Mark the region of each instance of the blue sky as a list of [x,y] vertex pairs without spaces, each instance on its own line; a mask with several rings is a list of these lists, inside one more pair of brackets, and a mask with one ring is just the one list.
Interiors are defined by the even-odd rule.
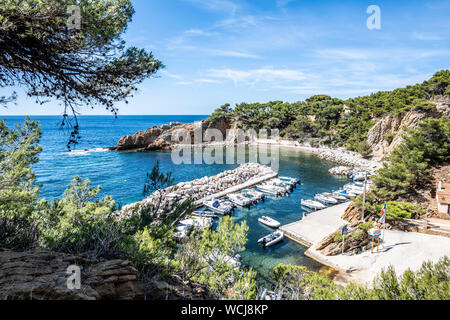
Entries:
[[[327,94],[341,98],[346,98],[421,82],[440,69],[449,69],[450,65],[450,1],[431,0],[427,1],[370,1],[240,0],[134,0],[136,13],[124,37],[128,44],[149,49],[167,66],[157,77],[145,81],[128,105],[119,105],[121,114],[208,114],[223,103],[262,102],[273,100],[298,101],[315,94]],[[61,114],[61,108],[56,101],[40,107],[16,88],[20,96],[17,105],[1,110],[0,114]],[[381,30],[369,30],[365,24],[369,16],[366,11],[369,5],[378,5],[381,10]],[[91,110],[87,107],[80,110],[82,114],[109,114],[100,107]],[[7,94],[9,90],[2,89],[0,95]]]

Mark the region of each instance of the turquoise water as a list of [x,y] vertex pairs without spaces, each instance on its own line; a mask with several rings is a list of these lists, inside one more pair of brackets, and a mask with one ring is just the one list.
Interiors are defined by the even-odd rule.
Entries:
[[[41,196],[50,199],[59,198],[74,175],[90,179],[94,185],[101,185],[103,194],[110,194],[116,201],[126,204],[141,200],[145,175],[159,159],[162,171],[172,172],[176,182],[187,181],[216,174],[237,167],[237,165],[176,165],[172,163],[170,152],[150,152],[146,153],[101,151],[99,148],[114,146],[122,136],[146,129],[152,126],[177,121],[185,123],[205,119],[207,116],[122,116],[117,119],[107,116],[88,116],[80,117],[81,133],[82,139],[75,152],[69,153],[66,148],[67,134],[61,130],[58,124],[60,117],[50,116],[37,116],[32,118],[40,122],[43,132],[41,143],[43,147],[39,162],[34,167],[38,177],[38,182],[42,184]],[[349,181],[329,174],[328,170],[336,164],[322,160],[311,154],[292,149],[281,149],[280,158],[280,175],[300,178],[302,182],[290,196],[277,199],[269,199],[249,209],[236,210],[233,215],[237,222],[246,220],[250,228],[246,250],[242,255],[244,263],[250,265],[257,270],[263,282],[271,269],[280,263],[304,265],[316,272],[322,266],[303,255],[306,249],[288,240],[272,248],[264,249],[256,243],[258,239],[271,232],[270,229],[258,223],[258,218],[263,215],[268,215],[285,224],[301,219],[302,211],[300,204],[301,199],[311,199],[315,193],[337,189]],[[24,119],[24,117],[7,117],[8,126]]]

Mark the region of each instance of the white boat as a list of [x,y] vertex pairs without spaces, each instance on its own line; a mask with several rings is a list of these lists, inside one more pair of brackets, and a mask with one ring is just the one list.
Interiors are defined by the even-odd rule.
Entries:
[[261,300],[281,300],[282,298],[280,294],[276,294],[274,291],[269,291],[268,289],[264,289],[263,293],[261,295]]
[[345,196],[334,193],[323,193],[323,195],[336,199],[339,202],[344,202],[348,199]]
[[338,204],[338,200],[335,199],[331,197],[326,196],[322,194],[316,194],[314,198],[315,200],[325,204],[330,204],[335,205],[333,204]]
[[262,192],[270,195],[277,196],[281,195],[283,193],[277,188],[271,188],[270,186],[266,185],[260,185],[256,187],[257,189],[258,190]]
[[264,200],[265,197],[263,192],[258,191],[254,189],[244,189],[243,191],[242,189],[242,194],[247,197],[251,199],[253,200],[251,201],[257,201]]
[[192,217],[180,221],[178,226],[183,227],[181,226],[186,226],[187,228],[192,227],[198,229],[212,228],[213,222],[212,218],[208,218],[204,217],[203,218],[199,217]]
[[276,228],[280,227],[281,223],[267,216],[263,216],[257,220],[263,224],[272,228]]
[[363,193],[364,192],[364,188],[361,188],[351,184],[350,184],[343,186],[345,187],[343,188],[351,193],[358,195]]
[[284,186],[279,186],[274,184],[270,182],[266,182],[263,186],[264,187],[274,190],[278,191],[280,195],[284,195],[288,193],[288,189]]
[[231,202],[224,200],[216,200],[212,199],[214,200],[204,201],[203,203],[205,207],[214,212],[222,215],[226,215],[231,213],[234,208],[234,206]]
[[228,195],[228,199],[237,206],[246,207],[251,205],[253,201],[250,199],[242,195],[243,194],[233,193],[235,194],[230,194]]
[[352,198],[357,196],[358,195],[354,193],[349,190],[345,189],[342,189],[337,191],[334,193],[338,193],[336,194],[341,195],[347,198],[348,199]]
[[352,176],[353,180],[356,181],[364,181],[366,178],[366,173],[368,179],[371,175],[371,173],[369,172],[362,171],[360,172],[355,172]]
[[258,243],[262,243],[264,246],[269,247],[274,245],[280,242],[284,239],[284,233],[280,231],[277,231],[273,233],[262,238],[258,240]]
[[219,217],[215,214],[211,212],[207,211],[193,211],[195,212],[191,213],[191,216],[200,217],[213,218],[217,218]]
[[283,181],[287,181],[292,183],[295,184],[300,184],[300,180],[296,178],[286,177],[280,177],[279,179]]
[[318,201],[308,200],[303,200],[302,198],[301,203],[301,205],[307,208],[308,208],[316,210],[322,210],[328,207]]
[[[358,187],[362,187],[362,188],[364,187],[364,183],[366,182],[362,181],[356,181],[355,180],[354,185]],[[369,180],[367,182],[367,188],[369,188],[373,185],[373,181]]]
[[276,178],[271,180],[267,183],[275,186],[276,186],[285,190],[286,193],[292,192],[293,190],[293,185],[289,183],[281,181],[281,180]]

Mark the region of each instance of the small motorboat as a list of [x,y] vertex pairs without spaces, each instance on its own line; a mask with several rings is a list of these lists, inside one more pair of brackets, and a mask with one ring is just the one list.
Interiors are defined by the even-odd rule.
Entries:
[[258,244],[259,243],[263,244],[263,246],[268,247],[272,246],[284,240],[284,233],[280,231],[277,231],[273,233],[262,238],[258,240]]
[[284,190],[283,193],[277,187],[276,189],[271,187],[272,186],[264,185],[260,185],[256,187],[257,189],[258,190],[266,194],[268,194],[274,196],[279,196],[284,193]]
[[268,183],[275,186],[279,187],[285,190],[286,193],[292,192],[294,187],[293,186],[293,185],[287,182],[285,182],[275,178],[275,179],[270,180]]
[[200,217],[213,218],[217,218],[219,217],[215,214],[209,211],[193,211],[195,212],[191,213],[191,216]]
[[339,202],[344,202],[348,199],[345,196],[334,193],[323,193],[324,196],[330,197],[335,199]]
[[284,195],[287,194],[289,189],[286,188],[286,186],[282,186],[276,185],[270,182],[266,182],[263,186],[268,188],[274,190],[278,191],[280,195]]
[[327,206],[317,201],[309,200],[303,200],[302,198],[301,202],[301,206],[315,210],[322,210],[327,208]]
[[343,189],[344,190],[339,190],[335,192],[336,194],[341,195],[347,198],[348,199],[353,198],[357,196],[358,195],[354,193],[349,190]]
[[267,226],[272,228],[276,228],[280,227],[281,223],[267,216],[263,216],[257,220],[259,221],[259,222]]
[[265,197],[263,192],[258,191],[254,189],[244,189],[243,191],[242,189],[242,194],[250,199],[252,199],[252,201],[256,201],[264,200]]
[[247,197],[241,194],[235,193],[233,194],[229,194],[228,197],[229,200],[236,205],[242,207],[249,207],[252,203],[253,201]]
[[205,207],[214,212],[219,214],[224,215],[230,214],[233,210],[234,209],[234,205],[229,201],[223,200],[216,200],[212,199],[214,200],[204,201],[203,203]]
[[279,179],[282,181],[287,181],[294,184],[294,185],[299,184],[300,184],[300,180],[296,178],[286,177],[280,177]]
[[196,217],[191,217],[193,218],[188,218],[180,221],[178,226],[183,227],[181,226],[186,226],[187,228],[192,227],[198,229],[202,229],[211,228],[213,224],[213,222],[212,218]]
[[264,289],[263,293],[261,295],[261,300],[281,300],[282,298],[280,294],[277,294],[273,291],[269,291],[268,289]]
[[314,198],[315,200],[325,204],[331,204],[333,205],[338,204],[338,200],[335,199],[331,197],[326,196],[322,194],[316,194]]

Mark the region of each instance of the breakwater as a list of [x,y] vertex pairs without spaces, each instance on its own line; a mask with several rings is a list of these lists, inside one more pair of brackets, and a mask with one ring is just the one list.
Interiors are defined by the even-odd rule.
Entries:
[[216,175],[208,177],[208,176],[188,182],[182,182],[164,189],[156,191],[147,198],[139,202],[124,206],[117,214],[121,219],[128,218],[146,208],[154,208],[155,215],[172,210],[174,207],[175,203],[181,203],[188,200],[194,201],[195,205],[200,205],[204,200],[223,197],[230,193],[238,191],[241,188],[245,188],[272,178],[278,175],[271,168],[257,163],[246,163],[233,170],[228,170]]

